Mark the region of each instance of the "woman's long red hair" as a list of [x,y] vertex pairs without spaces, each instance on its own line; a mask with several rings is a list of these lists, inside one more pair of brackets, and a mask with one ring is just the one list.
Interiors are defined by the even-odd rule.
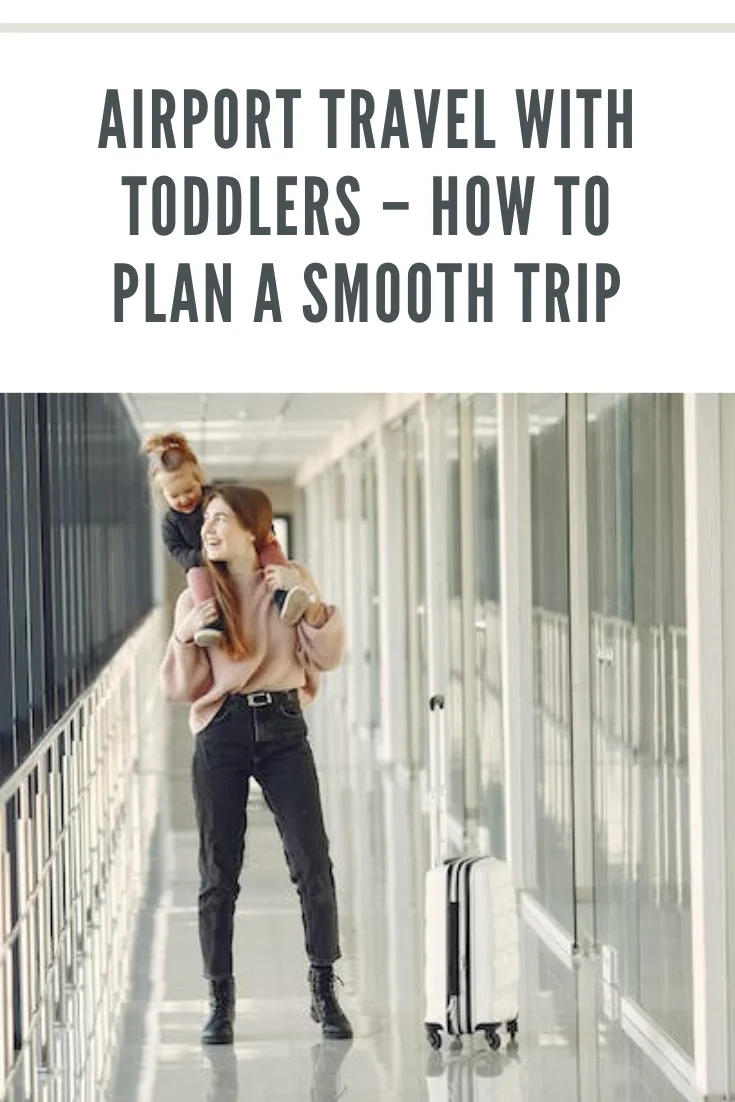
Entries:
[[[227,563],[211,562],[204,553],[204,560],[212,583],[214,594],[226,628],[226,637],[221,646],[225,653],[233,660],[241,660],[250,656],[253,650],[252,641],[246,637],[243,627],[239,593]],[[211,489],[204,503],[204,509],[213,498],[219,497],[231,508],[241,526],[253,534],[257,554],[271,536],[273,515],[272,504],[267,494],[256,488],[237,485],[224,485]]]

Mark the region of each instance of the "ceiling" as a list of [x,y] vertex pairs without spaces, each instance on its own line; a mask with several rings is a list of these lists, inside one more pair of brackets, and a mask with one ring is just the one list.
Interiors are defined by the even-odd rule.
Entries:
[[305,458],[324,451],[333,436],[360,413],[376,396],[372,394],[337,393],[319,394],[178,394],[134,393],[125,396],[142,438],[163,431],[179,430],[185,433],[202,463],[217,478],[252,472],[262,479],[291,479]]

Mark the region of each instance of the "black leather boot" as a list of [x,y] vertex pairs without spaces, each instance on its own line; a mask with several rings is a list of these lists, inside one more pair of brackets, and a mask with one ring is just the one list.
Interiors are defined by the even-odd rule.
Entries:
[[339,1004],[334,987],[336,979],[331,965],[323,966],[311,965],[309,972],[309,982],[312,996],[311,1007],[311,1018],[322,1025],[322,1032],[325,1037],[337,1039],[352,1039],[353,1033],[350,1023]]
[[233,1024],[235,1016],[235,982],[233,977],[223,979],[210,981],[210,1005],[211,1013],[203,1029],[201,1039],[204,1044],[233,1044]]

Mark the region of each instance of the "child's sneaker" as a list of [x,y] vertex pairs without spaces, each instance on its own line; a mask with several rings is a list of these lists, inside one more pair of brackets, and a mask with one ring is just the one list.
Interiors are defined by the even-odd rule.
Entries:
[[194,636],[194,641],[196,645],[202,647],[217,646],[221,644],[225,637],[224,626],[221,620],[219,619],[205,626],[197,631]]
[[298,585],[287,591],[280,612],[280,617],[285,626],[293,626],[300,621],[312,601],[312,595],[305,587]]
[[195,633],[194,640],[197,646],[203,647],[207,647],[220,645],[224,637],[224,633],[220,630],[210,626],[206,626]]

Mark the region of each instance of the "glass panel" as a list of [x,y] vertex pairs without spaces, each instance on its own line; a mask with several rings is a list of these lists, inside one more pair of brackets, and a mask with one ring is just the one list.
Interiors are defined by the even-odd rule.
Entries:
[[[331,499],[334,537],[330,583],[334,588],[333,599],[344,612],[346,606],[345,572],[346,544],[348,536],[347,523],[345,517],[345,478],[343,468],[338,465],[329,474],[327,484],[327,495]],[[330,675],[332,682],[331,694],[340,701],[338,715],[346,724],[347,666],[343,663]]]
[[[391,592],[404,601],[407,585],[406,567],[407,551],[406,466],[406,422],[402,419],[389,425],[385,444],[387,455],[385,472],[389,482],[386,492],[389,513],[387,522],[391,536]],[[408,767],[413,765],[410,738],[410,714],[411,674],[408,665],[408,647],[405,602],[397,607],[392,599],[388,614],[392,622],[391,638],[397,651],[392,657],[396,678],[402,682],[396,689],[392,704],[392,753],[397,761]]]
[[363,595],[364,599],[363,612],[366,629],[366,661],[369,689],[366,703],[367,707],[366,723],[374,730],[380,727],[380,627],[379,623],[380,605],[378,522],[377,509],[377,475],[375,455],[366,448],[362,454],[362,508],[363,528],[360,548],[362,563]]
[[[347,653],[351,651],[353,626],[346,611],[344,588],[344,565],[347,535],[344,517],[344,476],[341,468],[334,467],[309,483],[305,490],[303,501],[305,523],[307,531],[306,552],[303,559],[312,573],[325,599],[340,608],[345,616],[348,640]],[[323,752],[341,764],[345,762],[346,744],[342,735],[349,725],[346,704],[347,664],[342,663],[324,679],[320,691],[310,710],[312,728],[318,732]],[[323,539],[323,532],[333,532],[333,539]],[[288,530],[285,535],[290,538]]]
[[[10,394],[0,401],[0,486],[4,494],[0,516],[0,674],[0,775],[4,775],[24,758],[32,746],[111,655],[151,605],[151,577],[148,493],[145,463],[134,427],[118,395]],[[99,585],[98,562],[109,564],[116,586]],[[114,598],[118,606],[114,622],[99,619]],[[110,487],[105,472],[114,466],[118,481]]]
[[4,684],[4,691],[11,691],[14,752],[17,763],[24,758],[31,746],[30,704],[28,658],[29,613],[28,603],[27,544],[35,534],[30,532],[25,512],[24,409],[22,394],[7,394],[6,399],[6,422],[5,427],[8,464],[7,475],[7,499],[10,511],[8,519],[9,554],[3,565],[7,569],[10,584],[9,620],[11,627],[11,671],[10,685]]
[[411,763],[422,769],[428,762],[428,682],[427,675],[428,653],[426,629],[426,609],[427,591],[424,561],[425,525],[424,499],[425,467],[423,436],[420,415],[416,411],[406,420],[404,477],[404,496],[406,511],[405,567],[406,575],[406,657],[409,682],[409,718]]
[[588,400],[588,470],[593,739],[595,762],[596,926],[622,993],[633,997],[687,1054],[693,1052],[688,801],[688,771],[683,458],[683,396],[682,395],[589,395]]
[[6,564],[10,561],[10,503],[8,477],[7,444],[7,396],[0,393],[0,562],[3,566],[0,570],[0,675],[2,679],[2,690],[0,694],[0,781],[12,771],[15,763],[12,694],[12,661],[11,638],[12,631],[10,578]]
[[[452,395],[441,401],[441,416],[443,436],[445,507],[438,514],[440,528],[446,528],[447,548],[447,597],[448,601],[447,622],[447,657],[448,661],[446,731],[448,746],[447,777],[447,806],[449,815],[464,828],[465,821],[464,761],[463,636],[462,610],[460,468],[459,433],[459,409],[457,395]],[[442,538],[443,532],[431,533],[430,538]]]
[[497,399],[494,394],[474,395],[472,402],[474,469],[475,610],[475,675],[478,742],[479,819],[480,839],[484,850],[501,859],[506,858],[503,729],[502,712],[498,481]]
[[530,413],[533,637],[534,641],[534,737],[535,819],[537,860],[537,890],[540,901],[569,934],[574,930],[574,893],[571,730],[569,647],[568,536],[566,436],[566,410],[564,394],[529,395]]
[[27,565],[29,606],[28,613],[32,735],[34,740],[39,738],[46,726],[45,703],[44,634],[43,587],[40,532],[42,524],[39,478],[39,457],[40,443],[38,417],[38,398],[34,395],[24,395],[24,445],[26,456],[26,491]]

